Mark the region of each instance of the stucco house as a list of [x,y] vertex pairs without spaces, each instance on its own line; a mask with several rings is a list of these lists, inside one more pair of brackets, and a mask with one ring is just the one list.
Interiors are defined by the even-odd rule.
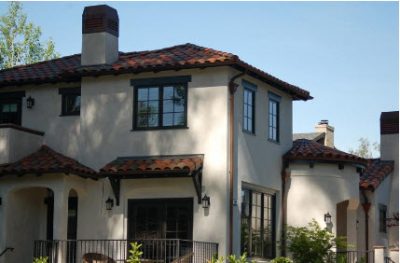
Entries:
[[117,11],[108,5],[85,7],[82,18],[82,53],[30,65],[20,66],[0,71],[0,251],[7,250],[0,258],[0,262],[31,262],[34,255],[48,255],[52,262],[77,262],[86,257],[109,259],[120,263],[125,259],[129,240],[142,240],[145,258],[153,262],[172,262],[183,257],[191,257],[194,262],[203,262],[214,254],[224,255],[246,251],[254,258],[272,258],[279,253],[278,243],[282,227],[282,157],[292,146],[292,102],[312,99],[309,92],[272,76],[244,62],[236,55],[190,44],[185,44],[157,50],[124,53],[118,50],[119,22]]
[[[349,251],[357,251],[350,256],[356,258],[367,258],[369,262],[383,262],[384,259],[399,262],[398,248],[399,248],[398,228],[399,194],[398,190],[399,184],[398,179],[399,143],[398,139],[399,125],[399,112],[382,112],[380,120],[380,158],[370,159],[365,159],[340,151],[334,147],[334,129],[327,120],[323,120],[316,125],[315,132],[293,134],[293,147],[283,156],[285,164],[284,183],[284,209],[287,215],[287,225],[304,226],[314,218],[320,225],[325,226],[337,236],[343,236],[347,237]],[[331,215],[330,222],[326,222],[324,215]]]

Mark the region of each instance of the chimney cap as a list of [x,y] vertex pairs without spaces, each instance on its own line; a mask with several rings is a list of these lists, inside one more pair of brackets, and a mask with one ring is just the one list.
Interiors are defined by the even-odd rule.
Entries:
[[82,33],[85,34],[107,32],[117,37],[119,36],[119,20],[117,10],[107,5],[98,5],[94,6],[85,6],[82,16]]
[[329,121],[325,119],[323,120],[322,120],[317,124],[321,125],[325,125],[323,124],[329,125]]

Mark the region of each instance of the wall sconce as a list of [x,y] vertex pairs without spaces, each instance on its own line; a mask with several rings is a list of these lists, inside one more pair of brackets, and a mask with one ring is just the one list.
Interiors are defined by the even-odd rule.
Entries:
[[105,204],[106,202],[106,210],[110,210],[108,211],[112,210],[112,209],[114,205],[114,200],[109,197],[106,201]]
[[210,197],[205,194],[202,199],[202,207],[206,209],[207,208],[209,208],[210,204]]
[[327,225],[331,224],[332,221],[331,220],[332,217],[329,213],[329,212],[324,215],[324,220]]
[[26,99],[27,107],[28,109],[32,109],[35,103],[35,99],[30,96]]

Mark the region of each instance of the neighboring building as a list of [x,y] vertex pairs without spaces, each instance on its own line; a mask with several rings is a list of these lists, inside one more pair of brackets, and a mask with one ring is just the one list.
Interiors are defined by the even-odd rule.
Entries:
[[[15,248],[0,257],[0,262],[31,262],[33,255],[46,255],[59,262],[76,262],[84,256],[101,257],[94,252],[120,261],[126,257],[127,240],[152,239],[143,243],[144,258],[171,261],[180,257],[193,256],[195,262],[203,262],[217,252],[222,255],[247,251],[252,258],[272,258],[280,252],[277,244],[280,240],[282,225],[281,203],[282,199],[281,177],[282,155],[292,147],[292,103],[296,100],[308,100],[312,98],[308,92],[278,79],[240,60],[236,55],[188,44],[150,51],[122,53],[118,51],[119,22],[116,10],[104,5],[85,8],[83,15],[82,54],[75,55],[0,71],[0,162],[0,252],[7,247]],[[203,242],[173,241],[169,239],[204,241]]]
[[[284,178],[285,200],[286,221],[288,225],[304,226],[314,218],[320,225],[328,227],[336,236],[346,236],[350,249],[360,251],[375,251],[375,262],[383,262],[383,257],[388,257],[395,262],[399,262],[398,250],[399,246],[398,227],[399,199],[398,182],[399,140],[398,136],[399,126],[399,111],[395,112],[382,112],[381,117],[381,157],[376,159],[365,159],[337,150],[333,144],[333,127],[329,126],[327,121],[321,121],[317,126],[324,125],[328,132],[294,134],[293,138],[298,138],[294,141],[292,149],[283,156],[285,164]],[[331,214],[331,223],[326,224],[324,215]],[[366,253],[358,253],[357,257],[367,257]],[[372,262],[372,253],[368,253],[369,262]],[[330,134],[330,139],[326,140],[326,134]]]

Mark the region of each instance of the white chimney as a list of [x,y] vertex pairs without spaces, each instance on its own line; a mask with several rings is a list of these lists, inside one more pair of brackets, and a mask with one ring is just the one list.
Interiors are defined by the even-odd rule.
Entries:
[[119,25],[119,20],[117,11],[107,5],[100,5],[96,6],[91,6],[85,7],[82,17],[82,44],[81,65],[85,66],[111,64],[118,59],[118,47]]
[[330,126],[328,120],[321,120],[315,127],[315,132],[322,133],[324,133],[325,134],[324,145],[330,147],[334,147],[334,127]]

